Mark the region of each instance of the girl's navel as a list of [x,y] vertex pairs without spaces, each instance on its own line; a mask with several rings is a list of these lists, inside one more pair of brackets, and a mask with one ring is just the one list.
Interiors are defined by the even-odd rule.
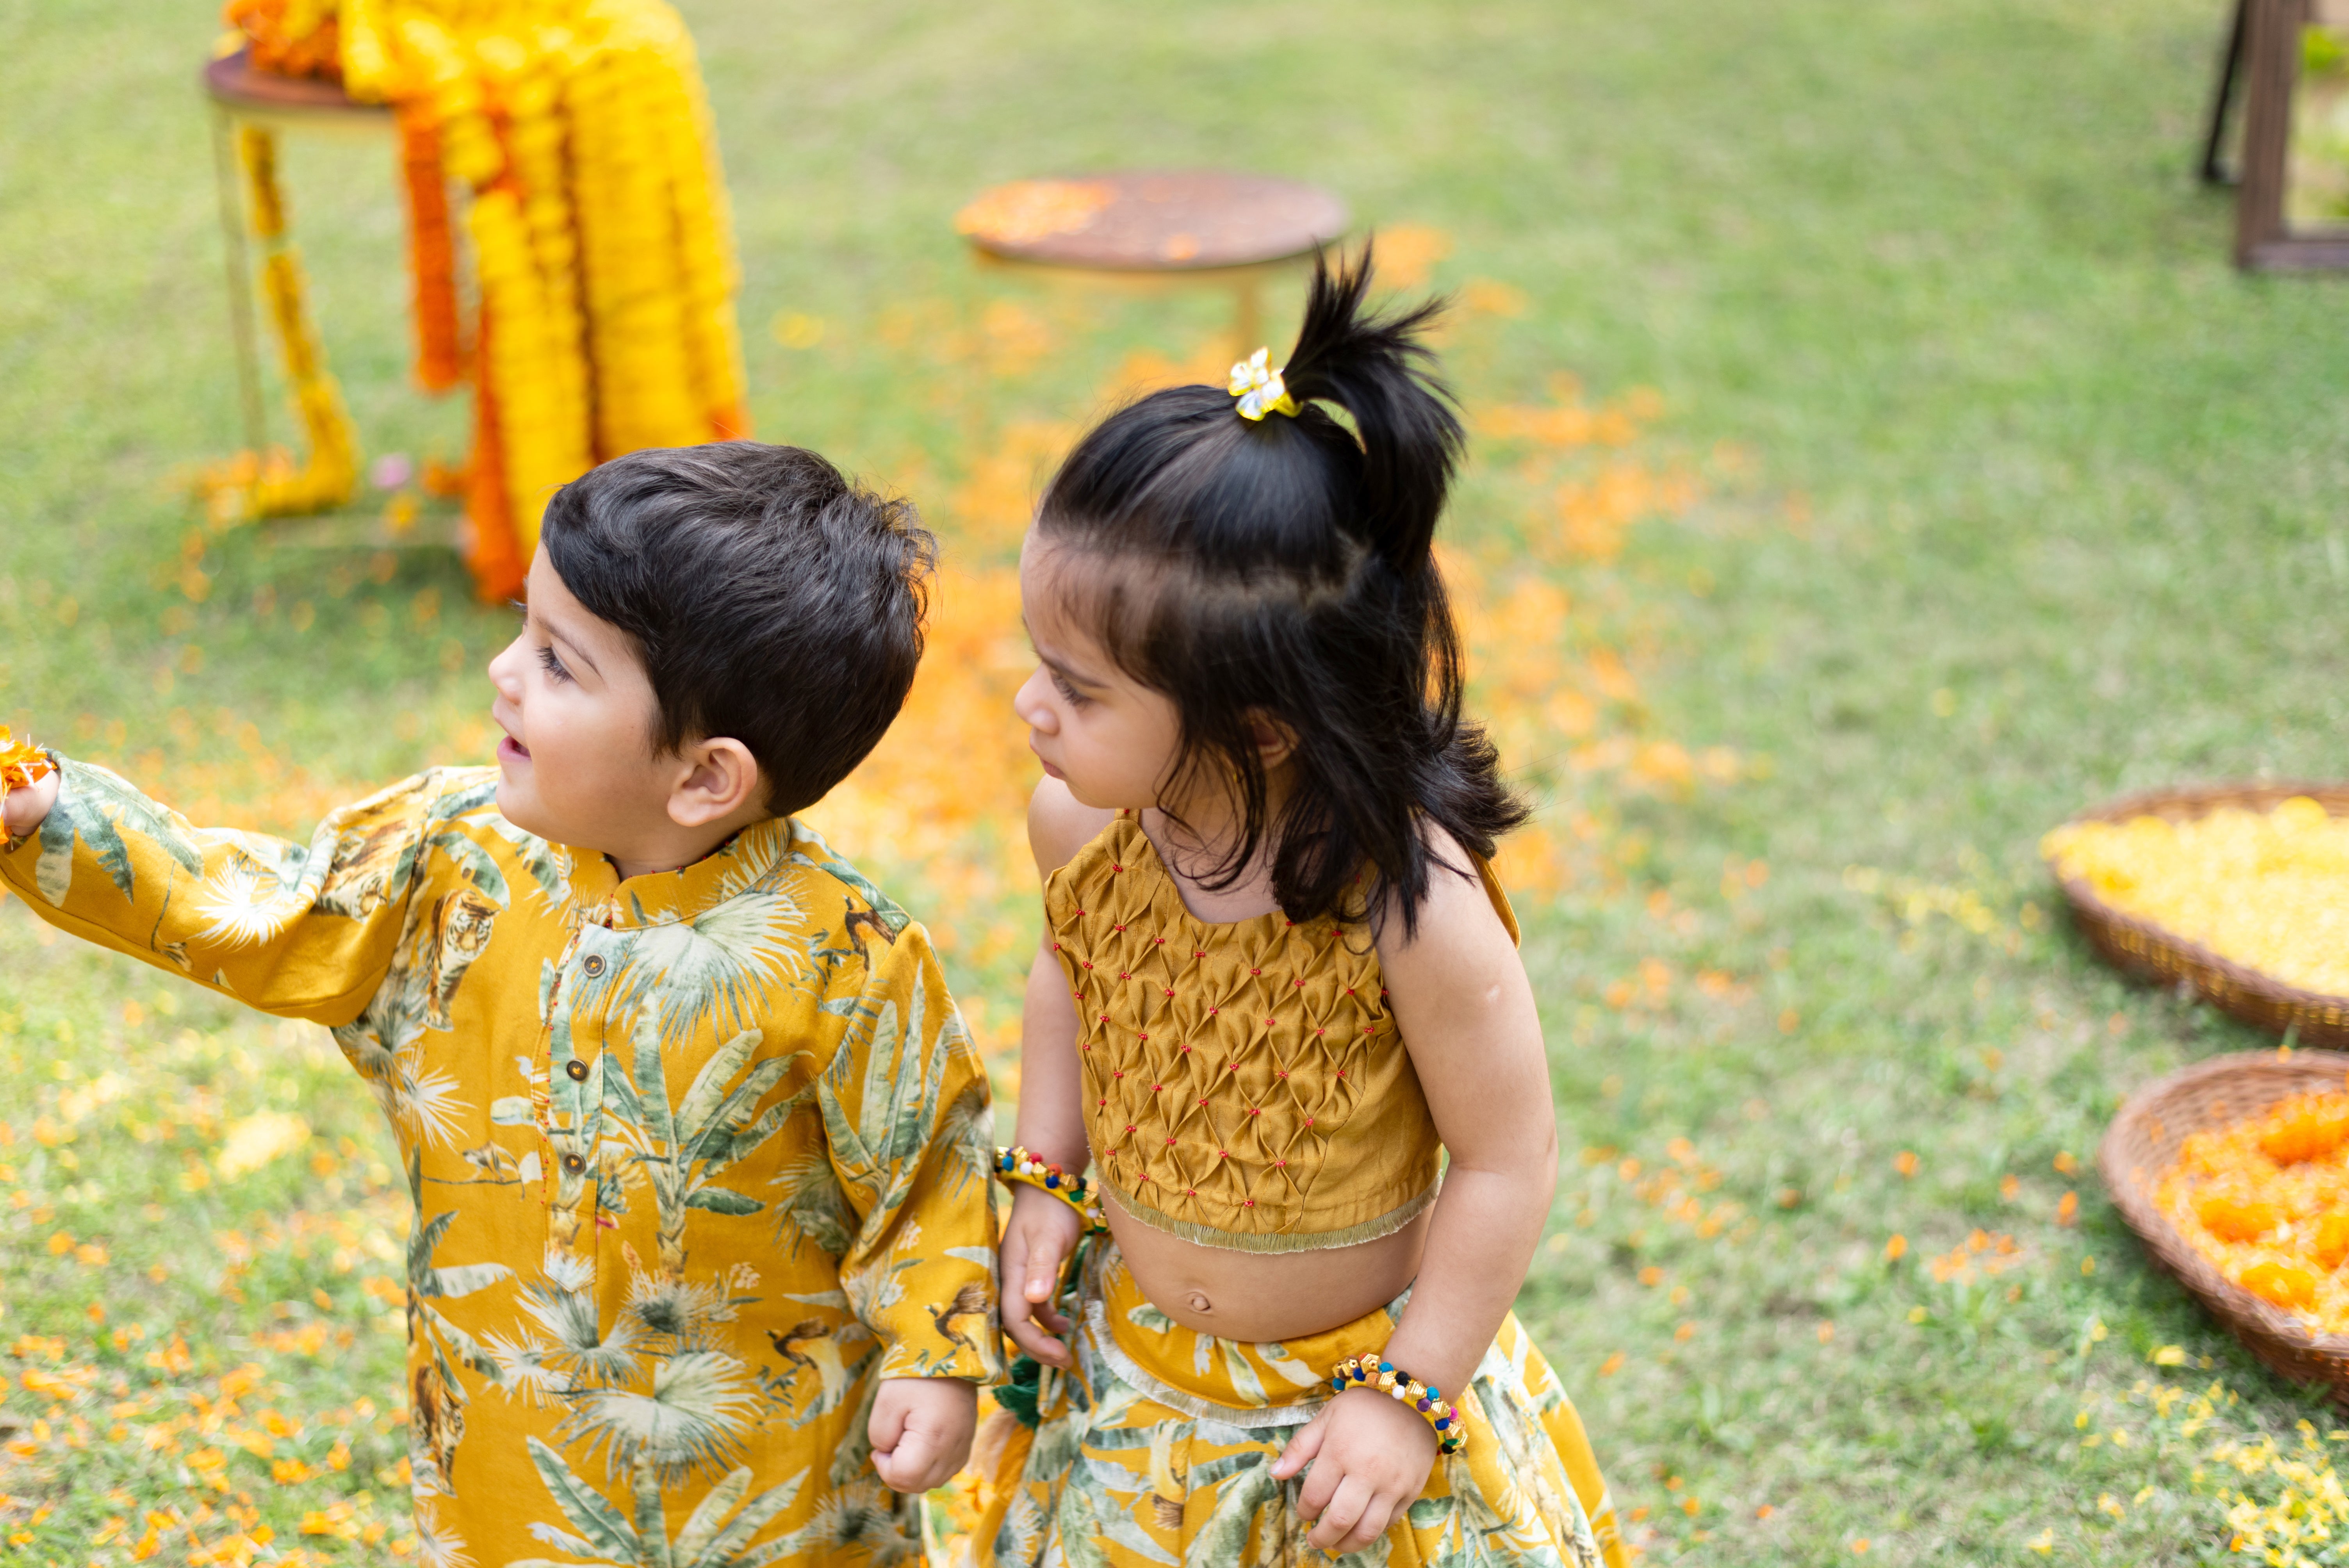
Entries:
[[1188,1295],[1186,1303],[1190,1310],[1202,1315],[1211,1313],[1213,1309],[1210,1300],[1204,1293],[1195,1290]]

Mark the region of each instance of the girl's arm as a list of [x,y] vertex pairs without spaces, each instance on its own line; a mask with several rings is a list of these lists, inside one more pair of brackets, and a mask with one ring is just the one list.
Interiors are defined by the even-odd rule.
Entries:
[[[1078,1019],[1067,978],[1054,955],[1048,920],[1026,989],[1016,1140],[1043,1161],[1081,1171],[1090,1159],[1082,1119]],[[1040,1361],[1066,1368],[1072,1361],[1061,1339],[1069,1321],[1051,1305],[1061,1268],[1079,1236],[1075,1212],[1057,1197],[1019,1185],[1001,1249],[1004,1326],[1017,1345]],[[1029,814],[1029,840],[1042,880],[1047,880],[1112,820],[1114,813],[1082,806],[1056,780],[1047,778],[1034,793]]]
[[[1394,1366],[1458,1402],[1519,1290],[1550,1209],[1557,1174],[1556,1118],[1546,1053],[1532,992],[1510,935],[1477,877],[1435,869],[1415,935],[1406,943],[1400,917],[1390,914],[1377,945],[1389,1000],[1450,1160],[1413,1295],[1383,1354]],[[1382,1394],[1361,1391],[1342,1395],[1285,1450],[1273,1473],[1283,1478],[1316,1460],[1299,1501],[1299,1513],[1318,1521],[1311,1543],[1342,1553],[1365,1546],[1420,1494],[1435,1453],[1434,1435],[1424,1420]],[[1440,833],[1430,848],[1442,860],[1467,866],[1465,851]]]
[[[1387,1360],[1444,1390],[1464,1389],[1521,1287],[1552,1206],[1557,1163],[1556,1109],[1546,1050],[1532,990],[1514,943],[1479,879],[1436,869],[1414,939],[1404,943],[1400,918],[1390,920],[1378,945],[1391,1006],[1449,1158],[1416,1285],[1388,1349]],[[1446,836],[1430,847],[1440,857],[1464,866],[1472,862]]]

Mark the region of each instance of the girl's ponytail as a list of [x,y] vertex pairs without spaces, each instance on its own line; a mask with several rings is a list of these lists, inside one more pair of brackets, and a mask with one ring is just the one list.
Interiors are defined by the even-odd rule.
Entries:
[[[1118,411],[1081,439],[1047,487],[1034,524],[1037,542],[1077,565],[1058,576],[1104,651],[1123,670],[1173,698],[1182,727],[1181,751],[1159,788],[1164,800],[1202,779],[1227,779],[1240,806],[1241,831],[1205,884],[1227,887],[1270,840],[1274,891],[1290,919],[1381,917],[1392,908],[1412,933],[1440,859],[1430,844],[1435,830],[1481,858],[1526,814],[1502,779],[1492,743],[1464,714],[1460,643],[1432,545],[1465,436],[1420,336],[1442,307],[1436,302],[1383,315],[1365,309],[1372,258],[1368,245],[1351,263],[1318,257],[1304,322],[1282,377],[1287,397],[1266,383],[1239,402],[1222,386],[1168,387]],[[1261,759],[1257,725],[1268,717],[1295,736],[1289,789],[1276,802]]]
[[1343,407],[1354,421],[1362,453],[1359,515],[1350,521],[1371,547],[1406,579],[1415,576],[1430,564],[1433,535],[1465,438],[1448,390],[1432,376],[1433,356],[1418,339],[1445,307],[1440,299],[1381,315],[1363,309],[1375,256],[1368,241],[1351,264],[1318,256],[1302,325],[1283,376],[1290,396],[1301,402],[1322,401]]

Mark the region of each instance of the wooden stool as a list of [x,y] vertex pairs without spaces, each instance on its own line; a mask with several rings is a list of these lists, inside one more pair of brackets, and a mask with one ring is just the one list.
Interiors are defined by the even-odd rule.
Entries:
[[281,129],[322,130],[374,135],[391,132],[394,121],[388,108],[353,101],[337,84],[257,70],[243,50],[209,61],[200,77],[212,104],[215,179],[226,250],[233,333],[236,352],[247,449],[259,453],[266,441],[258,334],[252,306],[252,284],[233,134],[237,122],[261,123]]
[[1261,325],[1261,290],[1267,278],[1345,232],[1350,218],[1342,200],[1321,187],[1285,180],[1215,170],[1118,172],[1017,181],[989,189],[963,210],[956,222],[985,263],[1081,275],[1092,282],[1152,291],[1198,286],[1228,288],[1234,297],[1237,352],[1244,356],[1257,345]]

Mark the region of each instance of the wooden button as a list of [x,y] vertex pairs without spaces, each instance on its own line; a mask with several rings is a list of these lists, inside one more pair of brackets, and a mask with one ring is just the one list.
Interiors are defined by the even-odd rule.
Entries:
[[584,1061],[574,1058],[566,1063],[565,1068],[566,1074],[574,1081],[583,1081],[588,1077],[588,1068]]
[[584,959],[583,969],[590,978],[598,977],[604,973],[605,965],[601,954],[590,954]]
[[585,1162],[583,1157],[575,1153],[564,1155],[562,1160],[563,1168],[570,1173],[576,1174],[584,1171]]

